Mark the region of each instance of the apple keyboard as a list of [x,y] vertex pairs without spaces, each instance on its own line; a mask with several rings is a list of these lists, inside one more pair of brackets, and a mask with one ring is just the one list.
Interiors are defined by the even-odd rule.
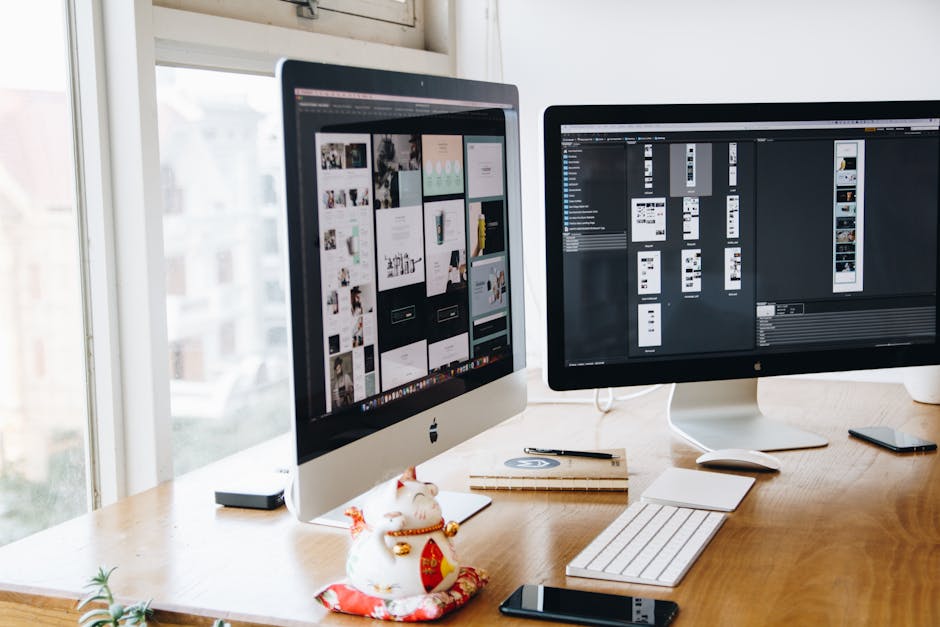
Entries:
[[678,584],[724,522],[727,515],[717,512],[649,503],[636,502],[631,505],[593,540],[586,548],[567,565],[566,575],[633,583],[673,587]]

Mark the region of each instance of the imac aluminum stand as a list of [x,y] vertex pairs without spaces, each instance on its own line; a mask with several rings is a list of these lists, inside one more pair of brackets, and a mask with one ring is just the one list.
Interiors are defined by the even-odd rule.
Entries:
[[757,379],[747,379],[675,384],[670,395],[668,410],[668,419],[671,428],[698,447],[707,451],[730,448],[769,451],[827,446],[828,442],[825,438],[768,418],[761,413],[757,401]]
[[[454,521],[461,524],[491,503],[492,499],[487,496],[474,493],[456,492],[441,490],[436,498],[442,509],[442,516],[445,521]],[[351,506],[361,507],[371,491],[311,521],[315,524],[343,528],[350,528],[351,520],[343,514],[347,508]]]

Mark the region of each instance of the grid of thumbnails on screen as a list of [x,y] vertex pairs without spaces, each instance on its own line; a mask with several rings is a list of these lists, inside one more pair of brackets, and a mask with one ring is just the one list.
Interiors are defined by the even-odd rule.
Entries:
[[[321,347],[325,404],[322,414],[373,412],[386,404],[410,397],[437,397],[435,403],[468,389],[442,385],[457,378],[465,381],[498,361],[511,365],[506,210],[505,115],[501,109],[460,102],[305,90],[297,90],[298,112],[301,159],[301,185],[308,200],[304,212],[316,211],[323,338],[309,337],[312,350]],[[311,376],[320,364],[309,364]]]
[[562,128],[563,228],[567,365],[614,363],[676,355],[735,354],[931,343],[936,335],[936,297],[938,170],[938,120],[835,120],[727,123],[569,125]]

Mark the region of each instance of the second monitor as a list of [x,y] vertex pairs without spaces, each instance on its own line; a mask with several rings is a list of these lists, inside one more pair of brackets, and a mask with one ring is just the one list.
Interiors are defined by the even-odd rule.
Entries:
[[926,364],[937,362],[938,194],[940,187],[940,107],[937,102],[815,103],[811,104],[551,107],[545,114],[546,241],[548,265],[548,379],[554,389],[569,389],[680,381],[671,399],[670,423],[701,449],[742,448],[769,450],[825,445],[825,439],[762,418],[755,402],[757,376]]

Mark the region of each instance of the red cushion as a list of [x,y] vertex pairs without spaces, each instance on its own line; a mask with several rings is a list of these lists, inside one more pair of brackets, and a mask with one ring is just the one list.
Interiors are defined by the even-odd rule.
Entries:
[[463,605],[485,586],[488,580],[488,574],[483,570],[478,570],[471,567],[461,567],[458,577],[452,587],[446,591],[389,600],[373,597],[358,590],[344,581],[328,585],[317,593],[315,597],[318,602],[333,611],[365,616],[373,618],[403,622],[418,622],[438,619]]

